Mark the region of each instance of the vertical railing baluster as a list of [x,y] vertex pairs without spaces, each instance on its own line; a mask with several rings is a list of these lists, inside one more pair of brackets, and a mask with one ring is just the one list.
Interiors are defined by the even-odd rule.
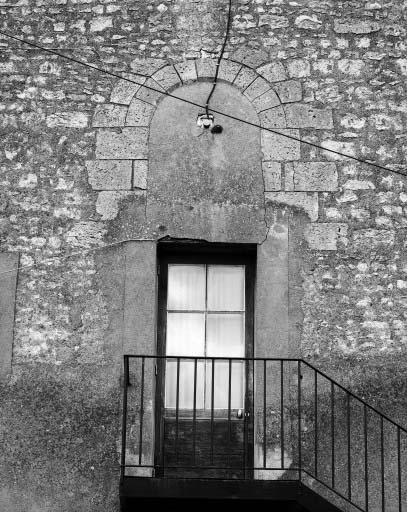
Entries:
[[302,477],[301,471],[302,473],[302,449],[301,418],[301,398],[302,400],[301,393],[301,361],[297,361],[298,373],[298,402],[298,444],[299,476],[300,482]]
[[144,393],[145,371],[145,357],[142,357],[141,364],[141,375],[140,398],[140,417],[139,422],[140,420],[139,431],[139,465],[143,464],[142,463],[143,437],[143,426],[144,404]]
[[266,429],[267,425],[266,418],[266,409],[267,405],[266,394],[267,385],[266,380],[267,361],[268,360],[264,359],[263,364],[263,468],[266,468],[267,462],[267,436]]
[[318,478],[318,374],[316,370],[314,370],[314,425],[315,423],[314,432],[314,469],[315,477]]
[[281,413],[280,430],[281,428],[280,434],[281,462],[281,466],[283,470],[285,465],[284,462],[284,452],[285,448],[284,443],[285,439],[284,422],[284,362],[285,361],[281,360],[280,365],[280,390],[281,394],[280,399],[280,407]]
[[194,361],[194,379],[193,400],[193,465],[195,468],[196,464],[196,406],[197,384],[197,358],[195,358]]
[[364,403],[363,423],[364,433],[364,449],[365,457],[364,461],[365,491],[365,508],[366,512],[368,512],[369,508],[369,486],[368,463],[368,446],[367,423],[367,407]]
[[335,395],[334,384],[331,380],[331,480],[332,488],[335,489]]
[[232,372],[232,362],[229,358],[228,365],[228,419],[228,442],[227,451],[228,455],[227,458],[228,464],[228,468],[232,467],[231,466],[230,452],[231,438],[231,394]]
[[211,436],[210,457],[210,463],[213,467],[214,444],[214,438],[213,440],[214,434],[214,390],[215,368],[215,360],[216,359],[212,358],[212,365],[211,386]]
[[179,425],[179,391],[180,369],[180,359],[181,358],[177,357],[177,364],[176,385],[176,421],[175,442],[175,465],[177,465],[178,461],[178,447]]
[[126,453],[127,424],[127,390],[129,379],[129,358],[125,354],[124,359],[124,368],[123,391],[123,405],[122,428],[122,435],[121,458],[121,481],[123,481],[125,475]]
[[351,501],[352,495],[351,471],[351,426],[350,403],[350,395],[351,394],[347,393],[347,431],[347,466],[348,488],[348,500]]
[[380,416],[380,445],[381,453],[380,451],[381,469],[381,488],[382,508],[382,512],[385,512],[385,479],[384,456],[384,435],[383,416]]
[[400,438],[401,434],[400,427],[397,427],[397,456],[398,478],[398,496],[399,512],[402,512],[402,485],[401,464],[401,442]]

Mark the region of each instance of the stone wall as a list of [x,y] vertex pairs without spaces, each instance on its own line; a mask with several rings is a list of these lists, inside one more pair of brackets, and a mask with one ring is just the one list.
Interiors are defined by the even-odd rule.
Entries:
[[[0,461],[0,501],[8,511],[117,511],[118,450],[120,407],[120,368],[123,342],[123,271],[127,260],[122,239],[150,239],[180,235],[169,221],[153,222],[151,204],[151,162],[156,150],[151,144],[150,125],[163,95],[84,67],[0,36],[0,125],[1,131],[0,250],[20,254],[12,353],[12,373],[2,385],[3,406],[0,423],[6,449]],[[251,202],[257,227],[252,241],[264,245],[264,253],[277,257],[270,240],[278,239],[288,252],[289,336],[300,339],[301,355],[405,425],[406,418],[407,193],[406,178],[326,152],[329,148],[402,171],[406,168],[406,4],[402,1],[234,0],[231,32],[220,74],[219,94],[231,88],[252,106],[260,125],[315,144],[311,146],[264,130],[259,135],[260,154],[257,171],[263,182]],[[226,24],[224,0],[101,1],[85,0],[26,0],[0,2],[1,29],[44,46],[63,49],[66,54],[163,91],[185,91],[197,84],[201,90],[210,85]],[[232,198],[222,201],[220,194],[210,207],[215,221],[220,211],[228,211]],[[214,241],[223,233],[216,221],[206,229]],[[226,223],[228,240],[242,241],[235,222],[233,230]],[[247,188],[236,191],[236,207],[246,204]],[[235,106],[228,113],[241,117]],[[218,115],[217,122],[228,123]]]

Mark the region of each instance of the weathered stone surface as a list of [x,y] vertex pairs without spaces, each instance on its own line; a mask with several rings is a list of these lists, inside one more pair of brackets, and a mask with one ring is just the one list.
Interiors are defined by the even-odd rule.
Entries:
[[394,230],[382,229],[367,229],[354,230],[352,237],[350,248],[361,253],[374,250],[383,249],[391,250],[395,242],[395,234]]
[[279,134],[263,130],[261,131],[262,139],[262,149],[265,160],[283,161],[286,160],[299,160],[301,156],[300,151],[300,142],[297,141],[284,136],[285,134],[294,137],[299,138],[299,130],[279,129]]
[[280,191],[282,187],[281,186],[281,163],[279,162],[264,161],[262,164],[264,178],[265,188],[265,192],[272,191]]
[[309,76],[311,72],[311,67],[309,61],[304,59],[292,59],[294,60],[289,60],[286,64],[288,72],[290,78],[301,78]]
[[16,252],[12,253],[11,252],[0,252],[0,274],[1,278],[0,297],[0,347],[2,355],[0,359],[0,382],[4,382],[11,373],[12,363],[13,339],[15,309],[16,290],[19,259],[19,254]]
[[286,191],[293,191],[295,190],[294,181],[294,167],[293,162],[288,162],[284,164],[284,184],[283,189]]
[[332,162],[294,162],[294,175],[293,179],[294,185],[294,189],[300,191],[333,191],[338,190],[338,178],[336,164]]
[[58,113],[49,115],[46,119],[46,123],[48,127],[53,128],[63,127],[72,128],[84,128],[88,126],[89,119],[87,114],[82,112],[60,112]]
[[293,80],[286,80],[288,81],[280,82],[275,84],[275,90],[279,97],[282,103],[289,103],[303,100],[302,99],[302,87],[300,82]]
[[100,32],[105,30],[113,26],[112,23],[112,18],[110,17],[105,17],[101,16],[91,20],[90,25],[90,31],[93,32]]
[[366,34],[379,31],[381,27],[379,23],[374,21],[366,20],[357,20],[344,22],[340,20],[334,20],[334,30],[336,33],[345,34],[349,33],[360,34]]
[[196,64],[196,68],[197,76],[200,78],[212,78],[215,76],[216,70],[216,60],[209,58],[203,58],[201,59],[197,59]]
[[137,98],[133,98],[128,108],[126,119],[126,126],[142,126],[147,127],[150,123],[155,110],[154,106],[141,100]]
[[[140,85],[124,80],[120,80],[113,89],[110,98],[110,102],[120,104],[129,105],[135,95],[139,89]],[[141,77],[134,80],[140,83],[144,83],[146,79]]]
[[154,106],[158,104],[162,99],[165,95],[166,90],[157,83],[157,82],[152,79],[148,79],[143,86],[140,87],[137,92],[136,95],[137,98]]
[[328,140],[321,142],[321,146],[327,149],[322,151],[323,156],[331,160],[343,160],[348,158],[344,155],[356,156],[355,142],[354,144],[353,142]]
[[117,127],[124,126],[127,112],[127,107],[119,105],[103,104],[105,105],[99,105],[96,107],[92,122],[92,127]]
[[297,27],[301,29],[308,30],[316,31],[321,29],[322,25],[322,21],[315,15],[301,15],[296,17],[295,22],[294,22]]
[[95,160],[86,162],[88,174],[88,179],[90,184],[94,190],[130,190],[132,185],[132,164],[131,160]]
[[259,116],[260,122],[262,127],[269,128],[286,128],[286,118],[283,106],[279,106],[265,110],[259,111]]
[[195,60],[185,60],[185,61],[175,64],[175,67],[183,83],[187,83],[191,81],[195,81],[197,78],[197,71],[196,64]]
[[287,17],[283,16],[268,14],[263,14],[265,15],[260,15],[259,20],[259,26],[268,26],[273,29],[277,29],[284,28],[289,26],[289,21]]
[[270,89],[265,93],[260,96],[253,101],[253,106],[256,110],[256,112],[261,112],[266,110],[271,109],[281,104],[280,99],[274,91]]
[[133,72],[137,74],[150,76],[160,69],[160,68],[164,67],[167,63],[164,59],[156,58],[137,58],[131,61],[130,66]]
[[318,218],[318,193],[294,192],[268,192],[265,194],[266,202],[271,204],[274,203],[295,207],[305,211],[305,212],[309,217],[311,221],[316,221]]
[[228,60],[222,59],[221,64],[220,62],[218,77],[220,80],[224,80],[232,84],[236,77],[242,66],[240,63],[235,62]]
[[306,104],[289,104],[284,106],[287,122],[287,127],[292,128],[311,128],[328,130],[333,128],[332,109],[318,109]]
[[106,129],[100,129],[97,134],[96,145],[96,157],[102,159],[140,159],[147,158],[148,146],[147,148],[148,136],[148,129],[143,127],[131,128],[126,127],[118,131]]
[[181,81],[177,72],[173,66],[165,66],[153,74],[152,77],[163,89],[168,90],[172,88],[177,85],[180,85]]
[[254,71],[247,67],[243,66],[237,75],[235,81],[232,83],[241,90],[243,91],[259,76]]
[[148,160],[133,160],[133,181],[132,185],[134,189],[146,189],[147,187]]
[[348,228],[347,224],[341,223],[314,223],[309,225],[305,231],[305,238],[307,241],[310,249],[325,251],[333,251],[337,250],[338,242],[345,243],[347,241],[346,237]]
[[263,65],[259,67],[256,71],[267,80],[270,82],[277,82],[287,80],[288,76],[282,63],[278,61],[274,61]]
[[244,94],[246,96],[252,101],[256,98],[264,93],[266,93],[270,88],[269,83],[264,79],[260,77],[258,77],[245,89]]
[[96,203],[96,212],[100,215],[102,220],[112,220],[116,218],[119,212],[119,204],[121,200],[127,197],[129,197],[135,192],[113,191],[103,191],[98,193],[98,197]]

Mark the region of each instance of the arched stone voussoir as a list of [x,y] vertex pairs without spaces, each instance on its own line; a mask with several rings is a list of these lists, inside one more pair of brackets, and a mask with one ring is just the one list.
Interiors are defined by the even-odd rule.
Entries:
[[288,128],[287,123],[285,109],[283,105],[278,105],[278,106],[263,110],[258,113],[260,121],[262,128],[272,128],[270,129],[279,128]]
[[148,127],[154,114],[156,107],[139,99],[136,97],[134,97],[131,102],[127,110],[127,113],[125,123],[126,126],[139,127]]
[[258,73],[267,80],[272,83],[286,80],[289,78],[283,64],[279,61],[271,61],[257,68],[256,71]]
[[129,75],[122,75],[129,80],[119,80],[114,87],[111,93],[110,98],[110,102],[112,103],[124,105],[129,105],[131,101],[137,92],[140,88],[140,86],[146,82],[146,78],[139,75],[127,74]]
[[173,65],[167,65],[157,71],[153,74],[151,78],[163,88],[164,90],[169,91],[183,84],[177,71]]

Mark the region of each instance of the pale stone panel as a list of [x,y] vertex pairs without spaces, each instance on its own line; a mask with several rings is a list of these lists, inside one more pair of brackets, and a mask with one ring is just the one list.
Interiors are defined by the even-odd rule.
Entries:
[[256,71],[266,79],[270,82],[277,82],[287,80],[288,77],[283,65],[279,61],[274,61],[259,67]]
[[222,58],[219,68],[218,78],[226,81],[230,83],[233,83],[242,66],[241,64],[228,60]]
[[284,110],[282,106],[276,106],[278,107],[271,108],[260,112],[259,115],[261,126],[264,128],[286,128],[286,118]]
[[334,20],[334,32],[342,34],[350,33],[359,34],[365,34],[379,31],[381,27],[379,23],[375,21],[363,20],[359,20],[342,22],[339,20]]
[[191,81],[195,81],[197,78],[197,74],[196,65],[194,60],[187,60],[182,62],[174,65],[181,79],[184,83]]
[[308,243],[310,249],[317,250],[336,251],[338,242],[346,243],[347,239],[346,238],[348,228],[347,224],[341,223],[315,223],[308,226],[305,231],[305,238]]
[[108,104],[103,105],[98,105],[95,110],[92,123],[92,127],[117,127],[124,126],[127,110],[127,106]]
[[88,125],[88,114],[81,112],[60,112],[46,117],[46,125],[51,128],[65,127],[68,128],[86,128]]
[[147,187],[148,160],[135,160],[133,163],[133,185],[132,183],[133,188],[146,189]]
[[131,190],[132,172],[132,164],[131,160],[97,160],[86,162],[86,165],[88,173],[88,181],[94,190]]
[[130,64],[131,69],[136,73],[140,73],[142,75],[146,75],[151,76],[155,72],[166,65],[168,63],[164,59],[150,58],[135,58]]
[[327,150],[322,151],[323,156],[327,157],[331,160],[340,160],[347,159],[347,155],[352,156],[356,156],[355,142],[339,141],[328,140],[326,141],[322,141],[320,145]]
[[332,109],[317,109],[305,104],[289,104],[285,106],[285,110],[287,122],[287,127],[292,128],[304,128],[327,129],[332,129],[333,127]]
[[119,212],[120,202],[121,200],[134,194],[136,192],[126,191],[100,191],[96,203],[96,212],[101,216],[101,220],[112,220],[116,218]]
[[[262,143],[262,149],[264,157],[264,160],[287,161],[299,160],[301,156],[300,147],[300,142],[296,140],[291,139],[279,134],[263,130],[261,131]],[[294,137],[299,138],[299,130],[279,129],[280,133],[289,135]]]
[[264,178],[265,192],[270,191],[281,191],[281,163],[279,162],[266,161],[262,163],[263,174]]
[[252,102],[253,106],[258,113],[275,107],[281,104],[280,100],[277,95],[274,91],[270,89],[270,90],[263,94],[257,98]]
[[294,189],[300,191],[333,191],[338,190],[338,177],[336,164],[332,162],[294,162],[294,175],[293,179]]
[[309,217],[311,221],[316,221],[318,218],[318,193],[296,192],[267,192],[265,195],[266,202],[281,204],[298,208],[305,211],[305,212]]
[[143,159],[147,158],[148,150],[148,128],[140,127],[134,128],[124,128],[119,132],[114,130],[102,129],[97,133],[96,146],[96,158],[105,159]]
[[243,91],[258,77],[257,73],[256,73],[249,68],[243,66],[239,72],[233,84],[234,85]]
[[266,92],[270,89],[269,83],[264,79],[260,77],[257,77],[247,88],[244,92],[244,95],[247,97],[251,100],[253,100]]
[[208,58],[205,58],[201,59],[197,59],[196,62],[196,66],[197,76],[200,78],[211,78],[215,76],[216,70],[216,62],[214,59]]
[[162,87],[167,90],[175,86],[176,85],[180,85],[181,83],[180,79],[178,74],[173,66],[167,66],[162,68],[152,75],[152,79],[153,79]]
[[282,103],[290,103],[302,100],[302,87],[300,82],[293,80],[287,80],[287,81],[276,83],[274,87]]
[[295,190],[294,183],[294,166],[293,162],[289,162],[284,165],[284,190],[289,191],[293,191]]
[[140,88],[140,84],[144,83],[146,79],[142,77],[138,77],[134,80],[138,82],[138,84],[124,80],[120,80],[115,86],[112,91],[110,98],[110,102],[125,105],[129,105],[135,95]]
[[125,122],[126,126],[142,126],[146,127],[149,126],[152,117],[155,111],[155,107],[137,98],[133,98],[129,106]]

